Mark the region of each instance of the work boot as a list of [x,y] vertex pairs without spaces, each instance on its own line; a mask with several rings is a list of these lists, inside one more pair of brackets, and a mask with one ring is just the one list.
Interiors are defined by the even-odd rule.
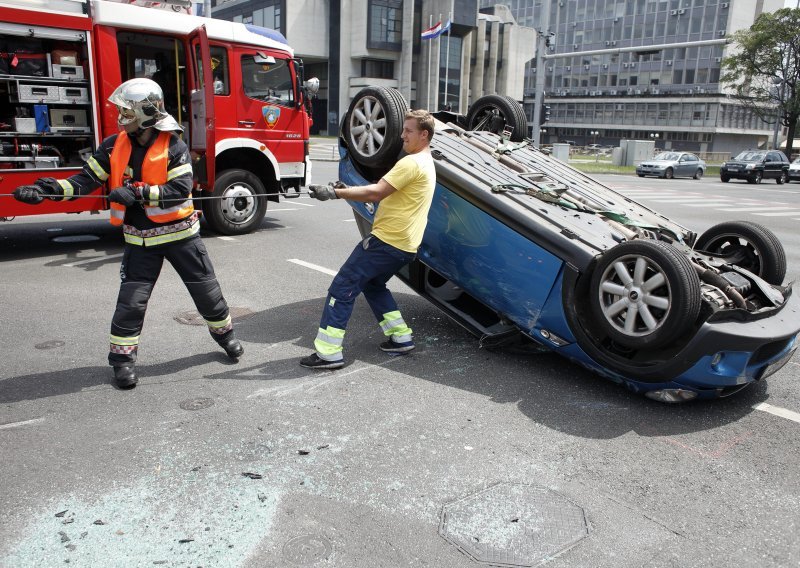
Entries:
[[134,369],[134,365],[127,365],[125,366],[117,366],[113,367],[114,379],[114,385],[121,389],[131,389],[135,387],[138,381]]
[[310,355],[300,360],[300,365],[305,368],[326,370],[329,369],[337,369],[343,367],[344,363],[343,359],[333,361],[329,361],[322,358],[315,352]]
[[413,341],[401,342],[396,342],[390,339],[380,344],[380,349],[385,352],[393,354],[403,354],[415,349],[415,345]]
[[235,338],[231,338],[226,342],[220,345],[225,351],[228,357],[234,360],[236,360],[242,356],[244,352],[244,348],[240,341]]

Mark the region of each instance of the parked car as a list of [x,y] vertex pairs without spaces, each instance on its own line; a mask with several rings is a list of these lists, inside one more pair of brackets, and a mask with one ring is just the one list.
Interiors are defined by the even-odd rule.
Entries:
[[695,179],[700,179],[704,175],[706,168],[706,163],[694,154],[686,152],[667,151],[658,154],[653,159],[642,162],[636,168],[636,172],[639,177],[652,176],[661,177],[666,179],[670,179],[681,176],[691,177]]
[[723,163],[720,169],[720,178],[722,182],[727,182],[731,179],[743,179],[752,184],[760,184],[763,179],[775,179],[778,184],[782,184],[789,180],[789,160],[781,151],[773,150],[769,151],[763,150],[745,150],[732,159]]
[[788,181],[800,181],[800,157],[798,157],[790,164],[788,172]]
[[[730,395],[774,373],[793,356],[800,327],[800,297],[793,294],[791,283],[782,286],[786,271],[785,251],[776,236],[763,226],[744,221],[723,222],[699,235],[535,148],[530,140],[511,141],[508,132],[523,132],[524,116],[483,108],[498,120],[481,121],[488,129],[468,130],[468,120],[453,113],[439,113],[431,148],[438,177],[426,231],[416,259],[397,273],[404,282],[477,337],[481,346],[495,349],[510,344],[554,351],[594,372],[656,400],[673,402]],[[403,146],[400,137],[407,102],[397,90],[370,86],[356,93],[344,118],[339,139],[340,180],[352,186],[376,182],[394,165]],[[350,202],[360,234],[368,235],[379,204]]]

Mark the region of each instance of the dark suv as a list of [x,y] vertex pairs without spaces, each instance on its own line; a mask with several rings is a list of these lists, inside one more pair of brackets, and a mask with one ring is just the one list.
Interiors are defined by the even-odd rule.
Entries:
[[722,182],[727,182],[731,179],[744,179],[753,184],[761,183],[762,179],[775,179],[778,184],[782,184],[788,181],[789,160],[781,151],[747,150],[742,152],[733,159],[723,163],[720,170],[720,178]]

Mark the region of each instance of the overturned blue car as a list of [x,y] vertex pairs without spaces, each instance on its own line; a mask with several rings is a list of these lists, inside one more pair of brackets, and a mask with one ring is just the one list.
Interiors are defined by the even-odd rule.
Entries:
[[[722,222],[699,235],[639,204],[534,147],[524,136],[526,118],[519,104],[507,97],[491,95],[476,100],[466,117],[447,112],[435,113],[437,128],[431,146],[437,173],[437,183],[427,229],[416,259],[397,276],[477,337],[482,347],[493,348],[522,343],[554,351],[600,375],[665,403],[728,396],[777,371],[793,356],[800,327],[800,301],[783,281],[786,273],[785,251],[776,236],[765,227],[745,221]],[[400,136],[407,103],[397,90],[370,86],[356,94],[343,121],[339,138],[340,180],[349,185],[364,185],[378,180],[397,161],[403,145]],[[368,234],[378,205],[350,202],[362,237]]]

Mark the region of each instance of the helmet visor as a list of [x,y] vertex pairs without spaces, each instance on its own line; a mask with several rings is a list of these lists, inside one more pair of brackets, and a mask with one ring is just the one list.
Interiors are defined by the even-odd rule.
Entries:
[[125,108],[121,106],[117,106],[118,112],[118,125],[123,126],[130,124],[136,120],[136,116],[135,112],[131,109]]

